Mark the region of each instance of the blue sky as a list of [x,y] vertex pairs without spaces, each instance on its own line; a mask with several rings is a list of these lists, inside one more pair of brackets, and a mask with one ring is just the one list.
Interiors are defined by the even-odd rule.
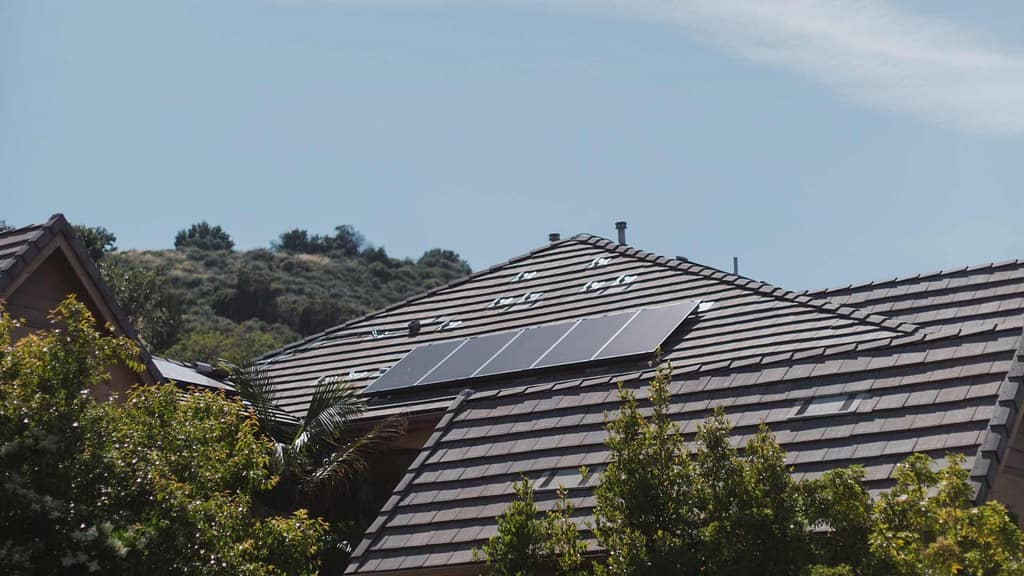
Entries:
[[739,255],[742,273],[796,290],[1024,256],[1024,40],[1019,31],[1024,5],[1014,2],[976,4],[950,0],[889,2],[686,0],[427,1],[423,0],[72,1],[0,0],[0,220],[23,225],[62,211],[73,221],[113,229],[122,248],[170,247],[175,231],[202,219],[225,226],[241,247],[262,246],[293,226],[321,233],[348,222],[395,256],[415,256],[435,245],[457,250],[478,269],[544,244],[548,232],[614,234],[613,221],[627,219],[631,244],[725,268]]

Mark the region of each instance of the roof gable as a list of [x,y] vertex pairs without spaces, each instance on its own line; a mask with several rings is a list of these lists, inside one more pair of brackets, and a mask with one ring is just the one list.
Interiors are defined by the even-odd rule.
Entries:
[[54,214],[45,223],[0,232],[0,300],[8,298],[41,266],[57,251],[61,253],[86,294],[79,296],[90,299],[102,317],[97,319],[101,324],[110,322],[117,333],[134,340],[139,346],[141,359],[146,368],[143,378],[151,382],[161,379],[159,372],[154,365],[149,353],[127,316],[117,304],[112,293],[103,280],[100,272],[63,214]]

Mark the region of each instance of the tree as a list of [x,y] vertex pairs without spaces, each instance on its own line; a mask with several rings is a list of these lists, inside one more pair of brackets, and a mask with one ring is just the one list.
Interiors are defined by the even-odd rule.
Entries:
[[[358,391],[339,377],[323,377],[318,380],[313,390],[309,405],[301,419],[295,422],[278,406],[275,380],[257,365],[239,366],[227,365],[232,375],[230,379],[241,398],[251,406],[264,433],[277,440],[273,468],[282,480],[272,497],[263,501],[274,509],[306,508],[332,522],[334,535],[338,541],[345,541],[354,535],[353,521],[360,515],[347,498],[354,482],[368,470],[368,459],[405,434],[406,423],[403,417],[388,417],[367,429],[357,429],[352,421],[365,412],[365,401]],[[330,559],[332,567],[340,561],[335,557]]]
[[[641,406],[633,392],[620,386],[621,409],[607,421],[609,461],[596,490],[592,529],[605,558],[592,564],[594,575],[688,574],[705,575],[787,574],[817,576],[906,576],[928,574],[975,576],[1024,574],[1024,535],[1002,505],[995,502],[972,506],[973,489],[961,455],[948,454],[945,467],[938,471],[929,456],[914,454],[896,468],[896,486],[873,502],[861,484],[864,471],[856,467],[831,471],[814,480],[793,481],[782,450],[764,425],[741,453],[730,442],[731,426],[720,409],[699,427],[693,452],[687,448],[677,426],[670,420],[669,368],[661,367],[650,385],[647,406]],[[499,520],[498,533],[484,547],[492,574],[533,574],[554,564],[573,557],[564,574],[583,574],[581,538],[570,521],[571,505],[562,489],[558,506],[539,518],[528,483],[517,486],[515,502]],[[810,527],[825,529],[822,534],[812,533]]]
[[234,248],[234,243],[228,234],[219,225],[213,226],[204,221],[192,225],[188,228],[179,231],[176,235],[174,245],[176,249],[181,249],[192,247],[202,250],[230,250]]
[[245,266],[236,273],[233,287],[219,293],[213,304],[214,311],[218,314],[236,321],[243,321],[253,318],[257,318],[273,324],[278,318],[278,310],[277,297],[280,291],[278,286],[274,285],[273,277],[261,266]]
[[198,574],[311,574],[317,571],[316,555],[323,542],[325,526],[302,511],[285,516],[255,515],[253,498],[276,484],[269,465],[274,449],[241,401],[196,391],[184,396],[172,385],[139,387],[130,391],[124,402],[93,403],[88,393],[109,379],[106,367],[119,362],[141,371],[137,350],[130,340],[101,335],[86,307],[69,297],[52,314],[53,329],[31,334],[14,343],[10,335],[17,322],[0,314],[0,503],[0,574]]
[[116,249],[116,243],[117,239],[115,234],[103,227],[90,227],[82,225],[74,225],[74,230],[79,239],[85,247],[90,257],[94,262],[99,263],[110,252]]
[[243,364],[264,353],[283,346],[295,340],[298,336],[280,325],[270,326],[258,320],[251,320],[240,323],[235,323],[224,320],[209,327],[199,326],[187,331],[180,339],[165,351],[167,356],[181,361],[203,362],[215,365],[224,361],[236,364]]
[[426,250],[417,262],[417,265],[422,268],[438,268],[461,276],[468,275],[471,271],[469,265],[455,251],[437,248]]
[[182,330],[182,305],[180,297],[165,281],[167,272],[162,269],[149,269],[131,265],[115,255],[104,260],[101,266],[101,270],[104,280],[113,292],[115,300],[127,315],[147,345],[155,351],[164,351],[177,342]]

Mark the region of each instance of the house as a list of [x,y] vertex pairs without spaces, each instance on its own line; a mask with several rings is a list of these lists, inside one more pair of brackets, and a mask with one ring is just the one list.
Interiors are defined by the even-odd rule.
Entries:
[[25,321],[15,338],[36,330],[47,329],[51,326],[47,319],[50,312],[69,295],[73,294],[88,307],[100,327],[106,330],[108,325],[113,334],[133,339],[139,344],[141,360],[146,369],[140,375],[123,365],[110,367],[111,377],[107,390],[93,390],[94,397],[104,399],[115,393],[122,393],[134,384],[155,382],[163,379],[127,317],[115,302],[113,296],[72,227],[62,214],[56,214],[44,223],[0,232],[0,299],[7,314]]
[[588,234],[562,240],[553,235],[550,243],[529,253],[266,355],[261,361],[276,380],[278,398],[284,410],[301,415],[317,377],[339,373],[368,396],[369,420],[400,412],[409,418],[411,434],[394,456],[392,469],[377,473],[371,482],[380,510],[353,554],[349,574],[476,574],[483,568],[471,552],[497,531],[495,519],[512,499],[512,484],[524,475],[534,480],[539,508],[550,507],[561,484],[584,515],[593,507],[596,475],[580,477],[580,465],[599,473],[606,462],[604,414],[617,408],[617,383],[622,382],[642,396],[653,373],[654,348],[672,365],[673,416],[688,436],[720,404],[733,422],[736,442],[744,442],[766,421],[786,451],[796,477],[814,477],[831,468],[860,464],[866,469],[865,487],[874,494],[891,486],[894,466],[915,451],[940,459],[948,452],[964,453],[978,501],[996,498],[1018,512],[1024,510],[1024,440],[1018,434],[1022,394],[1021,333],[1024,322],[1024,261],[1011,261],[813,292],[794,292],[683,259],[664,257]]

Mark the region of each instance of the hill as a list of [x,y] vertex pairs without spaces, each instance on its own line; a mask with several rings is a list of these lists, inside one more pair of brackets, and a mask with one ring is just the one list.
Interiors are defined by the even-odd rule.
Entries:
[[236,251],[228,235],[219,227],[200,223],[178,233],[174,249],[113,251],[115,237],[106,229],[79,227],[80,234],[99,262],[109,284],[154,351],[181,360],[209,362],[221,357],[237,363],[304,336],[312,334],[469,274],[471,267],[455,252],[442,249],[427,250],[418,260],[391,258],[383,248],[370,245],[351,226],[338,226],[333,235],[312,235],[301,229],[284,233],[266,249]]

